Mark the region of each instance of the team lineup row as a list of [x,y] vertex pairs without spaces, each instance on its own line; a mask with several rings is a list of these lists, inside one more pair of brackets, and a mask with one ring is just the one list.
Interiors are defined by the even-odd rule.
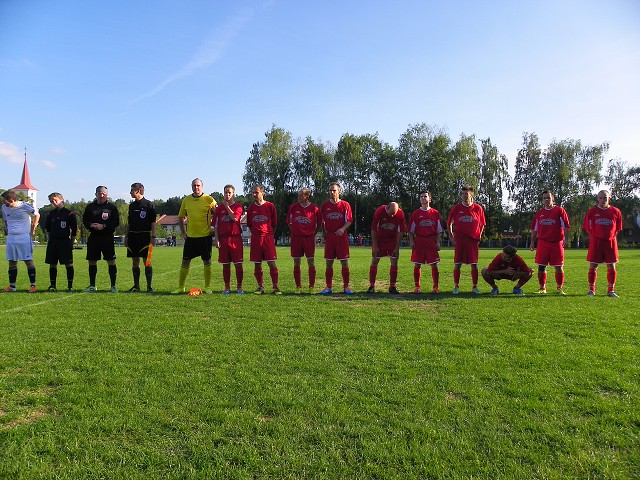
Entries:
[[[192,193],[183,199],[178,215],[181,234],[184,240],[183,255],[176,294],[184,294],[192,258],[201,257],[204,269],[204,289],[192,289],[191,293],[211,293],[212,257],[213,246],[217,247],[225,288],[223,294],[231,294],[231,263],[235,267],[236,293],[244,294],[243,248],[241,222],[244,214],[251,234],[250,257],[257,285],[256,294],[265,294],[262,262],[267,262],[273,294],[280,295],[274,234],[278,219],[275,205],[265,199],[264,187],[257,185],[252,190],[254,201],[244,213],[243,206],[235,201],[235,187],[225,185],[223,202],[219,204],[209,195],[203,194],[203,182],[197,177],[191,184]],[[340,198],[341,186],[334,182],[329,185],[329,199],[319,207],[311,202],[311,190],[304,188],[298,192],[298,201],[291,205],[286,218],[291,234],[291,252],[296,293],[303,293],[301,263],[306,258],[308,269],[308,292],[315,293],[316,272],[315,259],[315,234],[321,231],[324,235],[325,287],[319,295],[333,294],[334,260],[341,263],[342,293],[351,296],[348,230],[353,221],[350,204]],[[399,294],[396,287],[400,242],[404,232],[409,236],[415,293],[421,293],[421,265],[431,266],[432,292],[439,293],[439,252],[444,225],[439,212],[430,206],[432,199],[428,191],[420,194],[420,207],[411,214],[407,223],[405,214],[396,202],[377,207],[371,227],[372,249],[368,293],[374,293],[380,258],[390,258],[389,294]],[[458,295],[462,264],[470,264],[473,293],[479,295],[478,280],[480,275],[492,287],[491,294],[498,295],[497,279],[515,281],[514,294],[523,295],[522,286],[535,275],[510,244],[484,270],[478,271],[479,243],[486,225],[483,207],[473,201],[473,186],[463,186],[460,193],[460,202],[452,207],[445,223],[448,236],[454,247],[453,293]],[[546,189],[542,194],[542,208],[533,216],[531,249],[536,251],[535,260],[538,270],[539,293],[547,293],[547,265],[555,268],[556,294],[564,295],[564,250],[570,225],[566,210],[555,204],[552,192]],[[607,264],[607,295],[615,298],[616,267],[618,260],[617,234],[623,229],[621,211],[610,204],[610,193],[604,189],[597,194],[597,204],[588,211],[583,226],[591,238],[587,255],[589,296],[595,295],[598,264]],[[97,186],[94,200],[86,206],[81,222],[88,229],[87,252],[90,285],[84,292],[96,292],[97,262],[102,258],[107,262],[112,292],[116,292],[117,267],[113,233],[120,222],[118,210],[108,199],[108,187]],[[6,257],[9,263],[9,284],[3,291],[15,292],[19,261],[25,261],[32,292],[36,292],[36,270],[33,260],[33,236],[40,217],[31,204],[17,200],[15,192],[10,190],[3,193],[2,215],[7,233]],[[134,182],[130,192],[133,199],[129,206],[125,238],[127,257],[132,259],[133,285],[128,292],[139,292],[143,262],[147,292],[152,292],[153,267],[151,263],[156,234],[156,213],[152,202],[144,198],[144,185]],[[54,208],[46,217],[45,226],[49,239],[44,263],[49,265],[50,291],[57,290],[57,264],[66,266],[68,292],[72,291],[74,278],[73,247],[78,227],[76,215],[65,207],[63,196],[56,192],[48,196]]]

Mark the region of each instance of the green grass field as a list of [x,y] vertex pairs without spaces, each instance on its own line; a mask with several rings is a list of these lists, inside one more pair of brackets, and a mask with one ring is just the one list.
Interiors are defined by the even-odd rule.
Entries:
[[[463,267],[462,295],[366,295],[370,249],[352,249],[352,297],[293,295],[292,261],[283,247],[278,261],[283,295],[168,295],[176,286],[181,249],[163,247],[154,249],[155,294],[25,293],[28,286],[24,264],[19,265],[18,293],[0,294],[0,478],[341,478],[638,478],[640,470],[640,250],[621,250],[617,289],[622,299],[606,298],[606,273],[601,267],[596,298],[587,298],[585,250],[568,250],[566,297],[532,295],[538,286],[535,278],[523,288],[528,296],[488,296],[489,286],[481,282],[482,297],[471,296],[469,268]],[[118,286],[122,292],[132,285],[130,263],[118,248]],[[441,254],[441,291],[452,291],[452,251]],[[402,251],[399,290],[410,291],[414,288],[408,251]],[[76,286],[79,291],[89,283],[84,252],[76,251]],[[49,284],[43,246],[36,249],[39,289]],[[187,282],[189,287],[203,287],[201,261],[195,259]],[[381,260],[378,278],[380,292],[387,291],[388,261]],[[108,289],[106,262],[99,263],[98,289]],[[245,290],[256,288],[251,265],[245,264]],[[222,291],[220,266],[214,265],[214,292]],[[499,250],[481,250],[481,265],[486,265]],[[423,289],[431,290],[430,270],[423,270]],[[323,285],[324,262],[318,262],[318,287]],[[64,268],[59,271],[58,286],[66,284]],[[532,266],[532,252],[521,250],[523,257]],[[502,292],[510,292],[511,284],[502,283]]]

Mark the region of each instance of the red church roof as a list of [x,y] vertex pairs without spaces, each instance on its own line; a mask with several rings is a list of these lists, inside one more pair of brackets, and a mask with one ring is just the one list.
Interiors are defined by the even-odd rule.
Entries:
[[21,180],[21,184],[14,187],[13,186],[13,190],[33,190],[38,191],[38,189],[31,184],[28,167],[27,162],[25,157],[22,175]]

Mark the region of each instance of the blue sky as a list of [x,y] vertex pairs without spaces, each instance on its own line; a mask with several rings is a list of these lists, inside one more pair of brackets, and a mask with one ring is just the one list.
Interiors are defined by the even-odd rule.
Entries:
[[150,199],[190,194],[190,180],[200,176],[207,192],[218,191],[231,182],[242,192],[242,174],[253,143],[261,140],[274,123],[294,134],[336,144],[343,133],[378,133],[380,139],[394,145],[409,125],[424,122],[446,128],[454,141],[462,133],[491,138],[512,166],[524,132],[536,132],[543,145],[554,139],[579,139],[588,145],[611,142],[607,158],[620,158],[631,165],[640,164],[640,2],[635,0],[567,1],[457,1],[405,0],[391,1],[242,0],[231,2],[195,0],[161,0],[152,2],[69,0],[0,0],[0,188],[11,188],[19,182],[26,146],[32,183],[40,190],[38,205],[44,205],[48,193],[59,190],[68,200],[92,199],[95,185],[108,185],[112,197],[128,198],[129,184],[141,180]]

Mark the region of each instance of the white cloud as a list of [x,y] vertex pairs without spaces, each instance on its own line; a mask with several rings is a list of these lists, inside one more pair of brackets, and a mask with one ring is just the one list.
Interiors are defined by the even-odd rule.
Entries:
[[65,148],[56,146],[51,149],[51,153],[58,155],[62,155],[66,153],[66,149]]
[[5,158],[11,163],[17,164],[21,162],[23,157],[19,149],[14,145],[4,142],[0,142],[0,157]]
[[248,11],[231,19],[223,26],[221,30],[209,35],[202,44],[199,50],[189,62],[177,72],[171,75],[162,82],[151,91],[131,101],[130,106],[144,99],[155,96],[176,81],[185,78],[194,74],[201,70],[206,68],[218,61],[222,57],[224,52],[241,30],[244,25],[253,17],[253,11]]
[[41,163],[48,169],[53,169],[57,168],[57,165],[54,163],[48,160],[45,160]]

